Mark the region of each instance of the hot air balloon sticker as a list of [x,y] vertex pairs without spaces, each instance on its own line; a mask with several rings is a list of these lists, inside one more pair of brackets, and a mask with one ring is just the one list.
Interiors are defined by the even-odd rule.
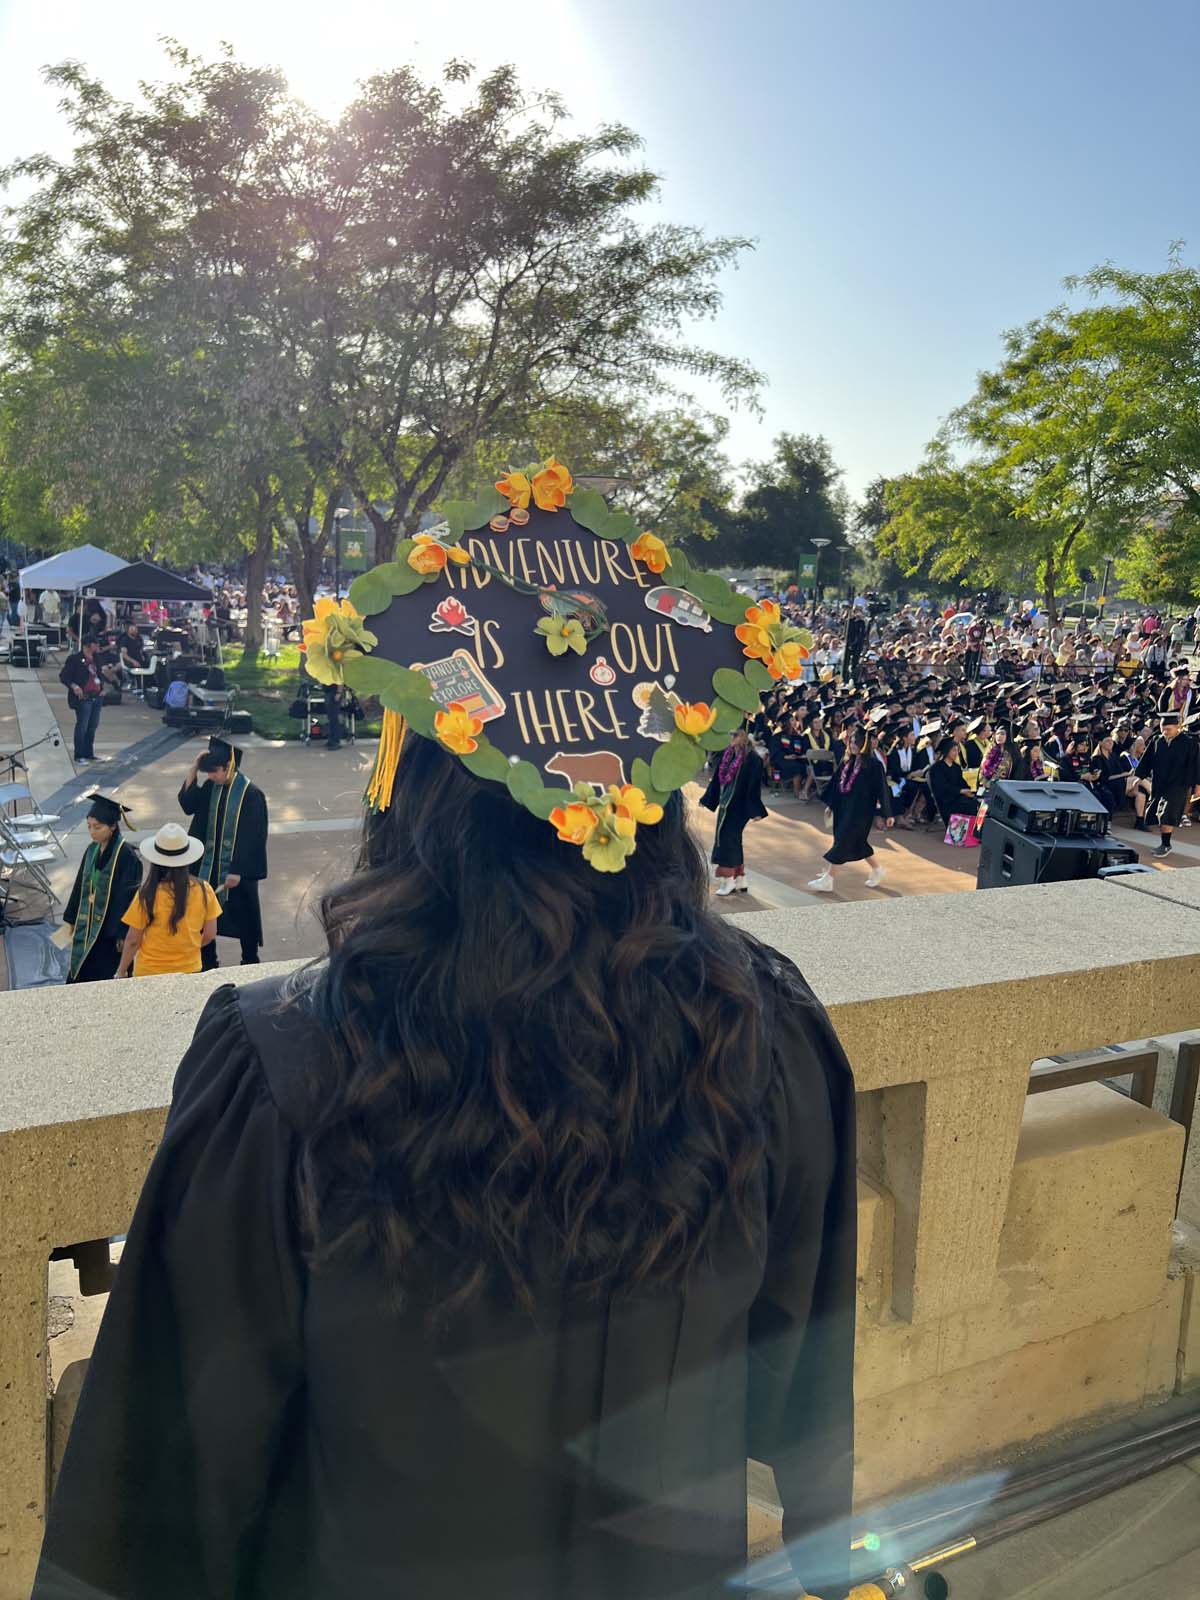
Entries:
[[686,589],[670,586],[662,586],[650,590],[645,597],[645,604],[651,610],[683,626],[694,627],[706,632],[712,632],[712,624],[708,613],[700,601]]

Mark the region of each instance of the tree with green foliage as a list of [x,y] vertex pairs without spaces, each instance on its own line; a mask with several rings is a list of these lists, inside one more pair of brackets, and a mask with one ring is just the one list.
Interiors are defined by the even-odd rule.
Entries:
[[[849,505],[831,447],[823,436],[781,434],[775,439],[771,458],[751,468],[748,488],[733,511],[725,511],[708,500],[703,503],[704,516],[716,531],[709,543],[689,545],[696,558],[732,566],[747,566],[797,572],[799,559],[815,554],[811,541],[819,536],[836,545],[844,540],[849,516]],[[820,570],[821,582],[829,583],[837,564],[827,557]]]
[[1059,593],[1077,581],[1080,565],[1095,566],[1117,528],[1135,528],[1161,490],[1161,479],[1143,451],[1144,417],[1138,378],[1109,339],[1107,314],[1091,309],[1057,311],[1005,337],[1005,361],[994,371],[981,374],[974,396],[952,415],[920,469],[889,487],[884,547],[910,566],[922,557],[931,556],[931,573],[943,579],[968,575],[974,585],[1010,584],[1021,567],[1036,570],[1050,618],[1056,618]]
[[[633,212],[658,192],[654,174],[630,161],[639,141],[627,128],[608,126],[591,135],[564,135],[565,108],[555,96],[528,97],[511,67],[472,83],[470,69],[453,63],[438,86],[404,68],[372,78],[336,124],[322,121],[290,97],[280,76],[225,58],[207,63],[172,45],[173,79],[144,86],[139,104],[120,103],[75,63],[53,69],[77,142],[68,161],[37,155],[6,174],[33,187],[0,246],[0,334],[9,356],[9,381],[27,387],[47,369],[27,454],[58,500],[97,520],[116,514],[132,538],[185,503],[201,507],[216,530],[241,522],[253,593],[281,527],[308,582],[341,484],[371,521],[382,561],[440,497],[453,471],[484,438],[518,439],[528,418],[576,396],[614,404],[666,394],[675,375],[711,378],[733,399],[752,397],[759,378],[746,364],[690,343],[682,329],[719,308],[718,275],[747,244],[670,223],[639,224]],[[323,519],[316,542],[307,535],[309,515]]]

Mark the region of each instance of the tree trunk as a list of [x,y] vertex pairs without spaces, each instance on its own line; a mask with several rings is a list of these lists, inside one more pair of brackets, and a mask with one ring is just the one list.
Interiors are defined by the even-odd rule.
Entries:
[[1046,608],[1050,627],[1055,627],[1058,622],[1056,588],[1056,568],[1053,555],[1047,557],[1045,568],[1045,579],[1044,584]]
[[369,503],[363,503],[363,508],[375,533],[375,563],[380,564],[394,560],[399,523],[394,511],[386,517]]
[[268,561],[274,542],[274,520],[269,508],[264,509],[260,503],[255,545],[247,560],[246,598],[247,612],[243,661],[254,662],[263,645],[262,599]]

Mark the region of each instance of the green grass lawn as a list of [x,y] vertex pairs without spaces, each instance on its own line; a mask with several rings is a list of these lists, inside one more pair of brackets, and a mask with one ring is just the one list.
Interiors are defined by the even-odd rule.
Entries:
[[[259,656],[254,662],[243,664],[243,647],[239,644],[231,644],[223,650],[223,664],[229,684],[237,689],[236,708],[250,712],[254,732],[264,738],[279,739],[300,739],[303,729],[302,720],[289,716],[289,707],[296,696],[301,681],[300,652],[295,644],[284,644],[278,657],[271,660]],[[380,721],[377,715],[359,720],[357,730],[358,737],[379,737]]]

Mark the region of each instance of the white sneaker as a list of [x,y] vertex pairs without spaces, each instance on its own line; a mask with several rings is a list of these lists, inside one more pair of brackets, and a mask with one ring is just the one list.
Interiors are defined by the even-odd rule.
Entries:
[[825,871],[817,878],[809,882],[808,887],[810,891],[819,893],[832,892],[834,885],[833,876],[829,871]]
[[886,875],[885,868],[881,865],[876,865],[869,873],[865,881],[867,887],[876,887],[883,879]]
[[717,896],[722,897],[730,895],[734,890],[734,880],[730,878],[724,878],[720,883],[716,890]]

